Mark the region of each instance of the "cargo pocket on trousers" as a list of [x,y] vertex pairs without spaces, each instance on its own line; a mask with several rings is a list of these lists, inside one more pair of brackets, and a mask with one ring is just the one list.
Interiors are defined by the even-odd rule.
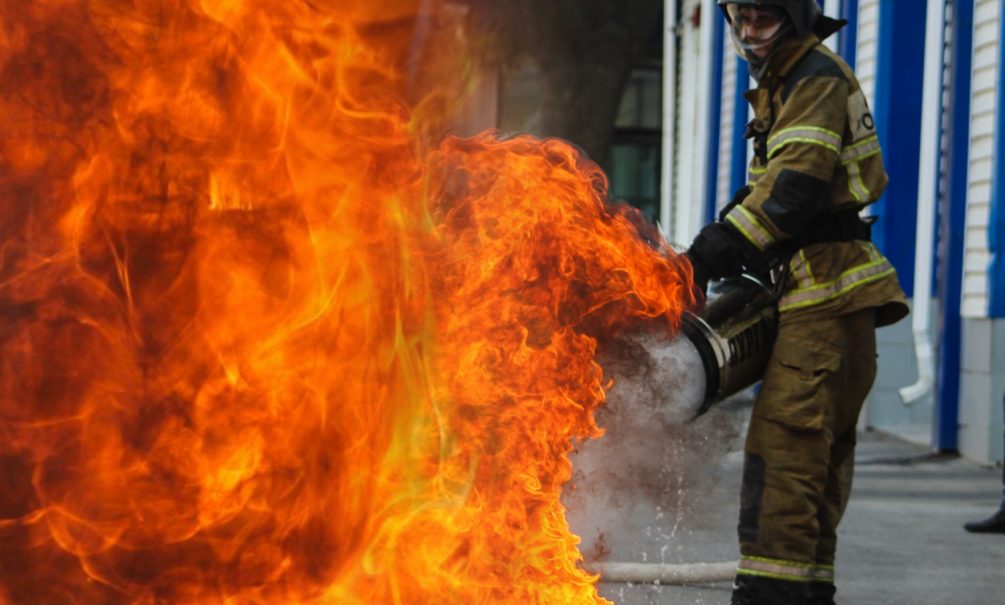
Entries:
[[754,412],[757,416],[799,429],[813,430],[822,428],[826,411],[825,406],[826,395],[823,391],[827,379],[841,368],[841,353],[824,348],[812,347],[794,341],[777,344],[767,370]]

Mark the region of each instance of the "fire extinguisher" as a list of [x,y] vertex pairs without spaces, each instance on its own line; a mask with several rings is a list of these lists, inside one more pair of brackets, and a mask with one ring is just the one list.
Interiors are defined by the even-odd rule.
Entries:
[[700,416],[716,403],[758,382],[763,377],[777,335],[778,317],[777,293],[765,281],[751,274],[742,275],[710,283],[705,307],[699,312],[686,312],[682,318],[682,335],[689,341],[700,360],[704,371],[705,391],[694,417]]

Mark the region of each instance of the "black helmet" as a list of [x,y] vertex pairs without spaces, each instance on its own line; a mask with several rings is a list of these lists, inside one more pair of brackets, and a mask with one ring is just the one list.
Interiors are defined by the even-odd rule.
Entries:
[[815,32],[814,27],[821,15],[820,7],[815,0],[718,0],[717,2],[725,15],[727,20],[732,22],[727,5],[759,7],[777,7],[788,16],[797,36],[802,37]]

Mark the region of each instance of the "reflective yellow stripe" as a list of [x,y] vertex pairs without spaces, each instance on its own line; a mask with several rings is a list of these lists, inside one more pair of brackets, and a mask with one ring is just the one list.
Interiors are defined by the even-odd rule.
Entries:
[[762,176],[767,173],[767,168],[754,166],[752,161],[748,168],[748,182],[755,182]]
[[759,249],[762,250],[774,243],[774,239],[766,229],[761,225],[753,214],[741,205],[738,205],[726,215],[726,220],[732,224],[750,241]]
[[807,577],[792,576],[770,572],[765,572],[748,569],[737,569],[737,575],[745,575],[770,578],[779,580],[809,583],[815,581],[813,578]]
[[874,135],[850,145],[843,150],[841,154],[841,159],[842,163],[847,164],[859,161],[881,152],[878,136]]
[[779,560],[760,557],[743,556],[739,563],[737,571],[738,575],[748,575],[773,578],[790,581],[807,582],[815,580],[814,573],[817,565],[795,561]]
[[865,284],[873,282],[887,276],[895,274],[895,270],[885,258],[857,266],[843,273],[835,280],[805,288],[795,289],[785,294],[779,302],[779,311],[786,311],[816,305],[833,299]]
[[849,186],[849,189],[855,200],[861,203],[867,201],[869,196],[869,191],[862,180],[860,167],[857,161],[851,163],[847,166]]
[[837,154],[841,154],[842,139],[838,133],[823,128],[808,126],[796,126],[782,130],[768,140],[768,154],[769,158],[786,145],[797,142],[812,144],[822,146],[833,151]]
[[805,249],[800,249],[797,262],[797,257],[793,257],[790,263],[790,269],[793,277],[797,282],[801,288],[808,288],[814,285],[814,279],[809,261],[805,255]]
[[882,256],[878,250],[872,242],[858,241],[859,244],[863,251],[867,253],[871,261],[881,260]]
[[834,583],[834,565],[828,565],[816,564],[812,570],[813,580],[815,582]]

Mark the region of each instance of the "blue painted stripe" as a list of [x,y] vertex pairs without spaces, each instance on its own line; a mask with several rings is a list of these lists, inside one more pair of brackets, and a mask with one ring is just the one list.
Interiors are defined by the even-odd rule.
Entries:
[[1001,318],[1005,316],[1005,177],[1005,101],[1005,0],[1002,1],[999,13],[999,50],[997,84],[997,106],[995,124],[994,164],[988,244],[991,257],[988,274],[989,298],[989,317]]
[[945,256],[938,264],[938,296],[941,313],[941,325],[938,375],[937,408],[933,420],[933,445],[937,450],[950,451],[958,449],[959,400],[961,356],[961,304],[968,180],[969,155],[972,47],[974,0],[957,0],[951,5],[953,26],[951,57],[950,108],[948,130],[950,137],[948,155],[947,195],[940,202],[940,238]]
[[713,16],[713,32],[711,66],[710,96],[706,182],[704,217],[706,224],[714,220],[716,211],[716,197],[718,186],[718,170],[720,146],[722,100],[724,23],[724,19],[717,11]]
[[841,8],[841,18],[848,20],[848,25],[842,30],[838,45],[839,53],[854,70],[857,56],[858,24],[858,18],[859,0],[843,0]]
[[746,99],[742,94],[748,90],[750,83],[749,69],[746,61],[734,55],[736,66],[736,83],[734,91],[734,101],[732,131],[730,189],[732,194],[745,185],[747,181],[747,140],[745,134],[749,107]]
[[916,225],[918,185],[918,151],[920,147],[921,113],[926,9],[918,0],[883,0],[879,5],[879,33],[877,55],[875,114],[877,129],[890,182],[886,192],[873,207],[873,213],[880,218],[873,230],[873,238],[877,246],[896,267],[901,284],[907,292],[913,292],[914,274],[915,229],[903,225]]

